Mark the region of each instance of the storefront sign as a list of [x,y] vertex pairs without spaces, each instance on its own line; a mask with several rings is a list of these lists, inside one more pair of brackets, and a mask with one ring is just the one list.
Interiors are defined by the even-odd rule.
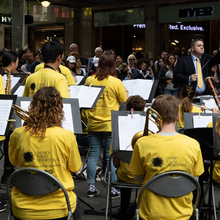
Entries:
[[220,4],[217,2],[210,2],[206,3],[191,4],[181,5],[177,5],[173,6],[161,7],[158,10],[158,17],[159,23],[165,23],[184,22],[194,21],[209,20],[219,20],[220,18],[220,13],[216,12],[220,10]]
[[132,9],[115,11],[103,12],[99,12],[94,14],[94,27],[114,26],[120,26],[137,24],[141,24],[145,22],[145,10],[142,8],[135,8],[137,9]]
[[175,25],[169,24],[169,29],[171,30],[190,31],[199,31],[203,32],[204,30],[204,28],[200,26],[195,25],[195,26],[188,25],[178,24]]
[[147,27],[146,26],[145,24],[135,24],[134,23],[133,28],[139,28],[143,29]]
[[[0,14],[0,24],[11,25],[12,23],[12,16],[10,15],[6,15]],[[25,24],[29,24],[33,23],[33,16],[27,15],[25,15]]]
[[194,8],[180,9],[179,12],[179,16],[180,18],[191,17],[196,17],[213,16],[214,14],[214,7],[203,7],[201,8]]

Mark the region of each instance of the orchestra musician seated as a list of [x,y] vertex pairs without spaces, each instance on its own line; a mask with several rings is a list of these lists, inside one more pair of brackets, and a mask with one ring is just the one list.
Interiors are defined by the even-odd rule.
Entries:
[[[205,111],[205,106],[201,105],[201,108],[199,108],[193,105],[193,100],[195,96],[196,91],[194,87],[190,85],[185,85],[181,87],[180,96],[181,102],[179,106],[179,115],[180,113],[179,119],[177,125],[178,123],[178,129],[183,128],[184,128],[184,112],[195,113],[202,113],[204,109]],[[213,113],[218,113],[218,110],[215,108],[212,109]]]
[[[112,213],[112,217],[118,219],[127,219],[131,218],[127,212],[128,209],[130,204],[131,194],[132,189],[130,188],[120,188],[121,193],[121,197],[120,208],[116,213]],[[116,173],[119,180],[123,182],[134,183],[138,184],[137,183],[134,178],[129,169],[129,163],[124,162],[119,160],[118,158],[114,157],[113,159],[113,163],[114,165],[117,169]],[[138,95],[134,95],[136,96],[131,96],[127,99],[126,104],[126,110],[130,110],[133,108],[134,111],[144,111],[144,110],[146,103],[144,99]],[[134,213],[130,214],[134,216]]]
[[[163,172],[175,170],[184,171],[196,177],[200,176],[204,172],[203,161],[199,143],[196,140],[184,135],[177,133],[175,129],[175,124],[179,117],[178,108],[179,110],[179,100],[173,96],[169,95],[159,95],[152,104],[152,108],[158,112],[162,118],[160,133],[153,134],[149,136],[145,136],[137,140],[132,157],[130,165],[130,171],[134,176],[136,181],[144,184],[154,176]],[[188,220],[192,214],[193,209],[192,202],[193,197],[192,192],[184,196],[173,198],[168,198],[155,194],[148,189],[147,188],[144,192],[139,211],[141,219],[175,219]]]
[[[62,128],[62,122],[64,119],[63,102],[60,93],[53,87],[44,87],[39,89],[33,97],[29,107],[29,116],[25,121],[25,126],[17,128],[14,131],[11,135],[9,145],[9,159],[14,166],[19,166],[19,170],[26,167],[34,167],[48,172],[57,178],[64,186],[68,194],[74,219],[81,219],[79,213],[77,206],[77,197],[73,191],[74,187],[74,182],[70,171],[77,172],[80,168],[82,164],[76,141],[75,136],[71,131]],[[61,189],[49,194],[32,196],[21,193],[18,189],[13,188],[11,195],[12,209],[15,219],[50,219],[63,220],[67,218],[67,211],[66,199]]]

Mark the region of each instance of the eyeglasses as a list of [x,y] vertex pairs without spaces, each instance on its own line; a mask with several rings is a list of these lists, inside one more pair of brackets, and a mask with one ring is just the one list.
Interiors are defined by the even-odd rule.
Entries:
[[133,60],[134,61],[136,59],[130,59],[128,60]]

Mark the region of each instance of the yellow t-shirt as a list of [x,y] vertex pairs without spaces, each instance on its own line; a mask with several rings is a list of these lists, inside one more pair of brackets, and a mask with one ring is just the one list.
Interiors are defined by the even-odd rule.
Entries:
[[37,72],[31,75],[27,78],[23,95],[23,97],[32,97],[39,89],[43,87],[47,87],[51,86],[56,88],[60,93],[63,98],[69,98],[69,95],[67,82],[65,76],[51,69],[44,68],[46,69],[41,69]]
[[126,102],[127,98],[126,96],[124,87],[122,83],[119,79],[112,76],[109,76],[109,77],[102,80],[98,80],[98,79],[94,77],[97,75],[92,75],[86,79],[85,85],[90,85],[92,82],[92,85],[99,86],[105,86],[105,88],[102,94],[97,102],[95,107],[91,110],[88,113],[88,131],[94,131],[92,132],[100,131],[111,132],[111,110],[118,110],[119,108],[119,102]]
[[[76,85],[76,83],[71,73],[70,69],[62,65],[59,65],[60,70],[63,75],[65,76],[68,83],[68,86],[75,85]],[[42,64],[38,64],[35,68],[34,72],[38,72],[37,71],[44,68],[45,63],[40,63]],[[60,73],[58,69],[57,72],[59,72]]]
[[[5,93],[4,81],[2,76],[0,73],[0,94],[5,94]],[[6,138],[4,136],[0,136],[0,141],[2,141]],[[1,145],[0,147],[1,149]]]
[[[74,188],[74,182],[70,172],[77,172],[80,168],[82,163],[74,134],[70,131],[59,127],[51,127],[46,130],[45,138],[35,137],[30,135],[29,131],[25,132],[25,127],[18,127],[11,135],[9,145],[9,158],[11,163],[15,166],[19,166],[19,169],[27,167],[32,167],[44,170],[50,173],[58,179],[64,186],[68,193],[73,213],[76,206],[76,194],[72,191]],[[13,213],[17,218],[24,219],[53,219],[67,216],[67,207],[65,197],[61,189],[47,195],[39,196],[33,196],[25,195],[15,188],[14,188],[11,195],[12,197],[12,207]]]
[[[158,134],[155,134],[143,137],[138,140],[135,146],[130,165],[130,170],[133,175],[145,175],[143,184],[144,184],[155,175],[168,171],[175,170],[184,171],[189,173],[194,176],[200,176],[204,172],[203,161],[199,143],[195,140],[184,135],[180,134],[169,136],[165,136]],[[159,220],[166,219],[176,219],[187,220],[190,218],[193,209],[192,204],[192,193],[188,194],[188,195],[176,198],[167,198],[155,194],[146,188],[140,206],[140,218],[151,220],[155,219]]]
[[[184,114],[181,108],[181,106],[179,106],[179,112],[180,116],[178,122],[177,121],[178,129],[183,128],[184,128]],[[193,106],[191,114],[192,113],[202,113],[202,110],[194,106]]]

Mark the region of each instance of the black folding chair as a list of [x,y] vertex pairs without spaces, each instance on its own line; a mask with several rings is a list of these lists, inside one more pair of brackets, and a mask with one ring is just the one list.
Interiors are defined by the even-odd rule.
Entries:
[[61,188],[65,196],[68,210],[67,216],[67,220],[71,220],[73,219],[69,198],[66,190],[60,181],[48,172],[39,169],[33,168],[21,168],[23,169],[19,169],[13,173],[12,173],[7,182],[7,191],[9,198],[9,205],[10,203],[9,211],[8,220],[10,220],[12,215],[11,202],[11,195],[10,186],[12,185],[18,189],[20,191],[25,194],[30,195],[45,195],[56,191]]
[[157,175],[152,178],[147,182],[144,185],[141,189],[139,193],[139,194],[136,207],[136,216],[137,220],[139,220],[139,209],[143,194],[146,188],[147,188],[156,194],[163,195],[161,196],[174,198],[176,197],[180,197],[188,194],[196,189],[197,189],[197,195],[193,211],[194,216],[195,214],[195,219],[198,220],[198,204],[200,197],[201,189],[200,191],[200,186],[197,180],[193,176],[186,172],[180,171],[169,171]]

